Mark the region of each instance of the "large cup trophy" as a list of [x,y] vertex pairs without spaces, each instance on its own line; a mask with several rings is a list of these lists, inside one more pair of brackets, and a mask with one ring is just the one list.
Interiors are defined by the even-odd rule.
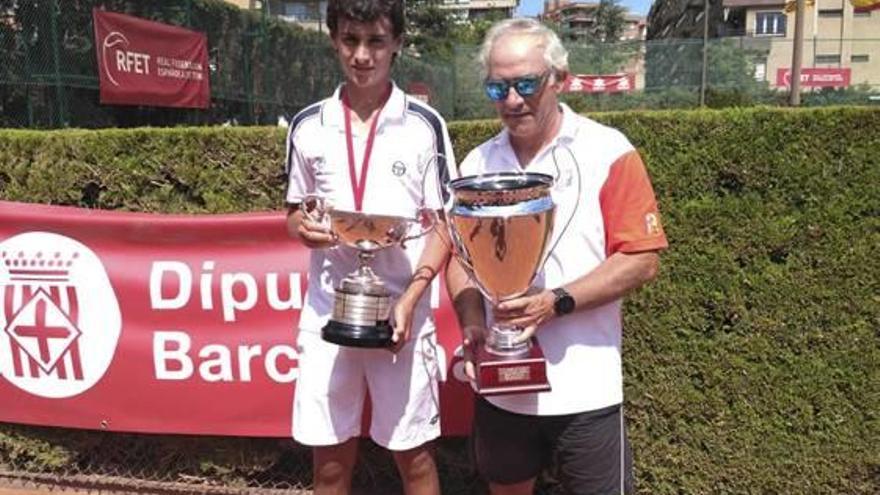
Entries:
[[[341,280],[335,288],[333,313],[329,321],[322,329],[322,339],[342,346],[372,348],[389,347],[392,343],[393,330],[390,323],[391,295],[385,283],[370,267],[370,262],[378,251],[425,235],[433,228],[433,224],[427,227],[422,219],[429,211],[420,208],[417,218],[371,214],[335,209],[320,197],[309,196],[304,203],[304,214],[313,221],[329,225],[331,231],[340,243],[358,251],[359,267]],[[417,234],[410,235],[411,227],[418,223],[421,228]]]
[[[494,173],[484,175],[463,177],[450,182],[448,188],[451,192],[451,206],[447,205],[446,216],[455,254],[484,296],[494,304],[525,294],[545,261],[553,229],[556,207],[551,196],[554,178],[541,173]],[[550,389],[546,374],[546,362],[535,338],[519,343],[513,342],[522,332],[521,328],[496,324],[489,328],[483,345],[478,345],[474,351],[477,393],[491,395],[545,391]]]

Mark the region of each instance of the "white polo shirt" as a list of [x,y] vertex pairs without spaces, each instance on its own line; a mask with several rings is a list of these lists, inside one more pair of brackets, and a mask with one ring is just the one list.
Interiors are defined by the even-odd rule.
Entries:
[[[437,191],[438,168],[442,180],[447,180],[449,171],[455,171],[454,154],[444,120],[432,109],[417,99],[409,97],[395,85],[388,100],[379,115],[367,176],[362,208],[365,213],[386,214],[415,218],[420,204],[437,210],[443,205]],[[331,97],[314,104],[299,112],[291,121],[287,141],[286,171],[288,175],[287,203],[300,203],[308,194],[315,194],[327,199],[337,208],[354,212],[354,198],[349,173],[344,114],[340,94],[341,85]],[[319,332],[332,314],[334,287],[358,266],[357,251],[341,245],[333,248],[311,250],[308,288],[299,323],[301,331]],[[407,286],[424,247],[424,238],[406,242],[405,247],[391,247],[378,251],[370,266],[384,280],[392,294],[399,295]],[[413,336],[435,330],[429,305],[430,289],[417,304],[413,322]],[[360,178],[368,131],[362,131],[352,128],[355,168]],[[437,154],[443,155],[445,160],[434,160]]]
[[[559,178],[552,195],[557,208],[551,246],[558,241],[543,269],[536,277],[533,288],[557,288],[590,272],[614,252],[634,252],[663,249],[667,246],[650,181],[639,154],[625,136],[618,131],[576,114],[563,104],[563,121],[557,137],[536,155],[530,164],[521,167],[511,145],[506,129],[468,154],[460,167],[461,176],[504,171],[542,172]],[[543,325],[536,334],[547,360],[547,374],[552,390],[548,392],[488,397],[491,402],[507,411],[535,415],[558,415],[594,410],[622,402],[621,333],[621,299],[594,309],[577,311]]]

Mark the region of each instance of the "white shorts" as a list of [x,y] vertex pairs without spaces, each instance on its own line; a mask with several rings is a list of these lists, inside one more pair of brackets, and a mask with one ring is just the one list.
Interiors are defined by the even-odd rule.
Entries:
[[378,444],[390,450],[402,451],[414,448],[440,436],[440,416],[438,386],[439,369],[435,331],[411,339],[396,355],[385,349],[365,349],[339,346],[322,340],[318,333],[300,331],[297,342],[299,357],[299,377],[296,382],[293,412],[293,438],[304,445],[315,446],[336,445],[361,434],[363,403],[368,391],[372,402],[372,417],[369,436]]

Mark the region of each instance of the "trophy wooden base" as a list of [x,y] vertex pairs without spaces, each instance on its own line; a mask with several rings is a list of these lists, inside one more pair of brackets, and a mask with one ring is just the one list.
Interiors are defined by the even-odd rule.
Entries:
[[528,350],[519,355],[509,356],[495,354],[489,351],[482,345],[478,346],[474,354],[476,373],[476,392],[484,396],[549,391],[551,388],[546,376],[546,361],[537,340],[533,338]]
[[392,343],[393,330],[388,321],[381,321],[372,326],[353,325],[330,320],[322,329],[321,335],[323,340],[343,346],[351,347],[372,348],[381,348],[390,347]]

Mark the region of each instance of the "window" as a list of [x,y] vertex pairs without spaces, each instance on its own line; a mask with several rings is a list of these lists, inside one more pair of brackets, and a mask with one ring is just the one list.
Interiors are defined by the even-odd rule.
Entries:
[[851,62],[855,63],[868,62],[869,62],[869,55],[867,54],[855,54],[851,56]]
[[784,36],[786,33],[786,24],[787,16],[781,12],[758,12],[756,15],[756,19],[755,34],[763,36]]
[[308,20],[313,16],[309,5],[305,2],[285,2],[283,5],[283,16],[298,20]]
[[758,81],[762,81],[766,80],[766,63],[760,62],[755,64],[754,80]]
[[838,18],[842,17],[843,13],[842,9],[821,9],[817,12],[819,17],[830,18]]
[[868,10],[870,11],[854,11],[854,17],[863,17],[870,18],[871,16],[872,11]]
[[819,54],[815,56],[814,64],[839,64],[841,59],[840,54]]
[[304,4],[296,2],[285,2],[283,5],[283,15],[290,16],[303,15],[307,13],[307,8]]

